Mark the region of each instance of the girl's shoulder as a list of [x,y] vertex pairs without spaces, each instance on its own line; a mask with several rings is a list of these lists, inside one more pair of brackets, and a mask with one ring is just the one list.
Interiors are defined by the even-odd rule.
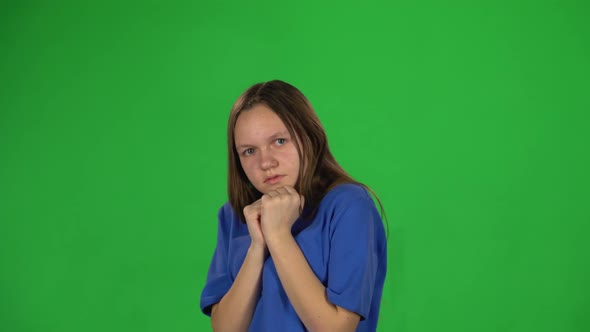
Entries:
[[218,223],[219,231],[226,233],[234,233],[236,229],[242,228],[245,224],[241,222],[238,215],[232,207],[229,201],[227,201],[219,208],[218,213]]
[[218,215],[218,219],[229,220],[236,220],[239,218],[238,217],[231,205],[229,201],[227,201],[219,208]]
[[381,215],[369,191],[365,186],[355,183],[343,183],[335,186],[327,193],[321,202],[314,221],[326,225],[331,235],[339,228],[342,232],[353,234],[363,234],[370,230],[378,236],[378,242],[385,238],[384,228]]
[[367,189],[363,186],[359,184],[355,183],[343,183],[335,186],[330,190],[326,194],[322,200],[322,204],[346,204],[358,200],[372,200],[370,195]]
[[343,183],[335,186],[327,192],[321,201],[318,207],[318,213],[325,215],[333,215],[350,209],[373,210],[377,211],[375,204],[367,188],[360,184],[354,183]]

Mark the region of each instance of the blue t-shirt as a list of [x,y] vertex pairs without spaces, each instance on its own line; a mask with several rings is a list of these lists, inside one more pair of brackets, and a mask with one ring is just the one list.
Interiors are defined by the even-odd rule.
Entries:
[[[382,292],[386,271],[386,239],[382,220],[368,192],[361,186],[354,184],[340,184],[327,193],[320,203],[317,213],[312,221],[297,220],[294,224],[292,230],[293,235],[314,273],[326,288],[327,297],[330,302],[360,315],[361,319],[356,331],[375,331],[377,323]],[[205,314],[210,315],[211,306],[219,302],[230,288],[237,275],[244,260],[251,241],[246,224],[241,222],[227,202],[220,210],[218,216],[219,221],[217,245],[210,265],[206,283],[201,295],[200,307]],[[264,264],[261,281],[261,293],[256,305],[249,331],[306,331],[305,327],[292,306],[282,286],[270,254]]]

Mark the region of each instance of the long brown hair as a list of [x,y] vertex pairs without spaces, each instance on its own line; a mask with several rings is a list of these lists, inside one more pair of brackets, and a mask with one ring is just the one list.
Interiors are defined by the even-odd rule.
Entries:
[[306,97],[295,87],[285,82],[276,80],[255,84],[246,90],[237,100],[233,106],[229,118],[227,131],[228,157],[228,191],[229,201],[236,214],[244,221],[243,208],[263,196],[249,181],[241,165],[234,141],[234,129],[238,118],[241,113],[250,109],[257,104],[264,104],[277,114],[287,128],[291,136],[299,138],[295,142],[299,155],[301,165],[295,188],[300,194],[304,196],[307,214],[301,217],[308,219],[313,218],[322,199],[329,190],[338,184],[347,183],[359,184],[372,193],[379,203],[382,216],[384,216],[383,206],[378,198],[370,188],[354,180],[337,162],[329,149],[326,135],[318,117]]

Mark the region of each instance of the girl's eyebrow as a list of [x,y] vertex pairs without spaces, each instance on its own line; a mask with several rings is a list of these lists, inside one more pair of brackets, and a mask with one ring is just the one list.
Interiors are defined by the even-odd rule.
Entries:
[[287,131],[281,131],[276,133],[271,136],[270,135],[270,139],[275,139],[280,137],[289,136],[289,132]]
[[[273,140],[278,138],[281,137],[289,136],[289,132],[287,131],[279,131],[281,132],[277,132],[269,137],[270,140]],[[238,149],[240,149],[248,147],[252,147],[252,145],[248,144],[242,144],[235,147]]]

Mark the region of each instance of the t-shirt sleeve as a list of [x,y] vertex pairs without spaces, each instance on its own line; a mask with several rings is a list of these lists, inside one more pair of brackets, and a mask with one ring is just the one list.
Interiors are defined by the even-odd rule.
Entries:
[[328,266],[328,274],[327,295],[329,302],[359,314],[362,321],[368,317],[377,278],[379,260],[383,252],[382,234],[378,228],[384,226],[372,200],[368,197],[357,198],[341,207],[335,213],[331,225],[330,252]]
[[213,257],[209,267],[206,283],[201,294],[200,307],[203,313],[210,316],[212,305],[218,303],[231,287],[232,283],[230,276],[227,262],[228,258],[227,254],[229,234],[229,218],[224,211],[228,209],[228,206],[223,206],[218,213],[218,229],[217,242]]

